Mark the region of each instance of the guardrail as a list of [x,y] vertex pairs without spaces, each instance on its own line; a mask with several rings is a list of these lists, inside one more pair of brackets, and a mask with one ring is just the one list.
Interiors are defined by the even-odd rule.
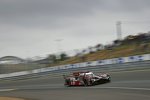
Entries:
[[123,57],[117,58],[109,59],[94,61],[80,63],[74,64],[72,64],[60,66],[51,67],[38,69],[27,71],[18,72],[6,74],[0,74],[0,79],[11,79],[12,77],[17,79],[22,78],[24,78],[28,76],[33,77],[37,77],[42,76],[48,74],[50,74],[52,76],[56,76],[61,75],[57,73],[59,73],[64,74],[75,71],[82,70],[88,70],[96,72],[97,71],[102,71],[100,72],[107,71],[116,71],[132,69],[133,69],[150,68],[150,54],[146,54],[144,55],[140,55],[127,57]]

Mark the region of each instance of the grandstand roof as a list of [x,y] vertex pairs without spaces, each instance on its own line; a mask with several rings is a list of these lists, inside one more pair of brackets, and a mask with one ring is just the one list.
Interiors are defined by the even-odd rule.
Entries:
[[0,60],[0,64],[16,64],[24,62],[25,61],[21,58],[13,56],[4,56],[6,57],[1,57]]

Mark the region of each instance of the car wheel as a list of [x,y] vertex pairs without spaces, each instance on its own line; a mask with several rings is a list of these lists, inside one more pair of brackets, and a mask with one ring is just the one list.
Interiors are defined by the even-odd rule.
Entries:
[[84,81],[84,86],[88,86],[88,82],[85,78],[83,81]]
[[111,78],[109,76],[108,81],[109,82],[111,82]]

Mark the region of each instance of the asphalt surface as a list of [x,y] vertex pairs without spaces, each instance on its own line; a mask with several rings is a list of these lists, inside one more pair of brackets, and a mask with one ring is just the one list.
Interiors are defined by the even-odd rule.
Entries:
[[0,96],[18,97],[30,99],[28,100],[150,100],[150,69],[144,69],[142,70],[133,70],[129,71],[113,72],[109,73],[111,74],[112,81],[110,83],[102,84],[94,86],[86,87],[66,87],[63,85],[64,83],[63,77],[61,76],[57,78],[53,78],[50,76],[46,76],[39,78],[15,81],[9,80],[6,81],[4,80],[0,82]]

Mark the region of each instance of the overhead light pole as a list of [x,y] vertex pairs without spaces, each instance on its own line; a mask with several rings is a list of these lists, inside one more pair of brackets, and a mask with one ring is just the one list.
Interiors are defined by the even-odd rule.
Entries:
[[122,38],[122,32],[121,23],[122,25],[121,21],[117,21],[116,24],[117,37],[118,40],[121,40]]

